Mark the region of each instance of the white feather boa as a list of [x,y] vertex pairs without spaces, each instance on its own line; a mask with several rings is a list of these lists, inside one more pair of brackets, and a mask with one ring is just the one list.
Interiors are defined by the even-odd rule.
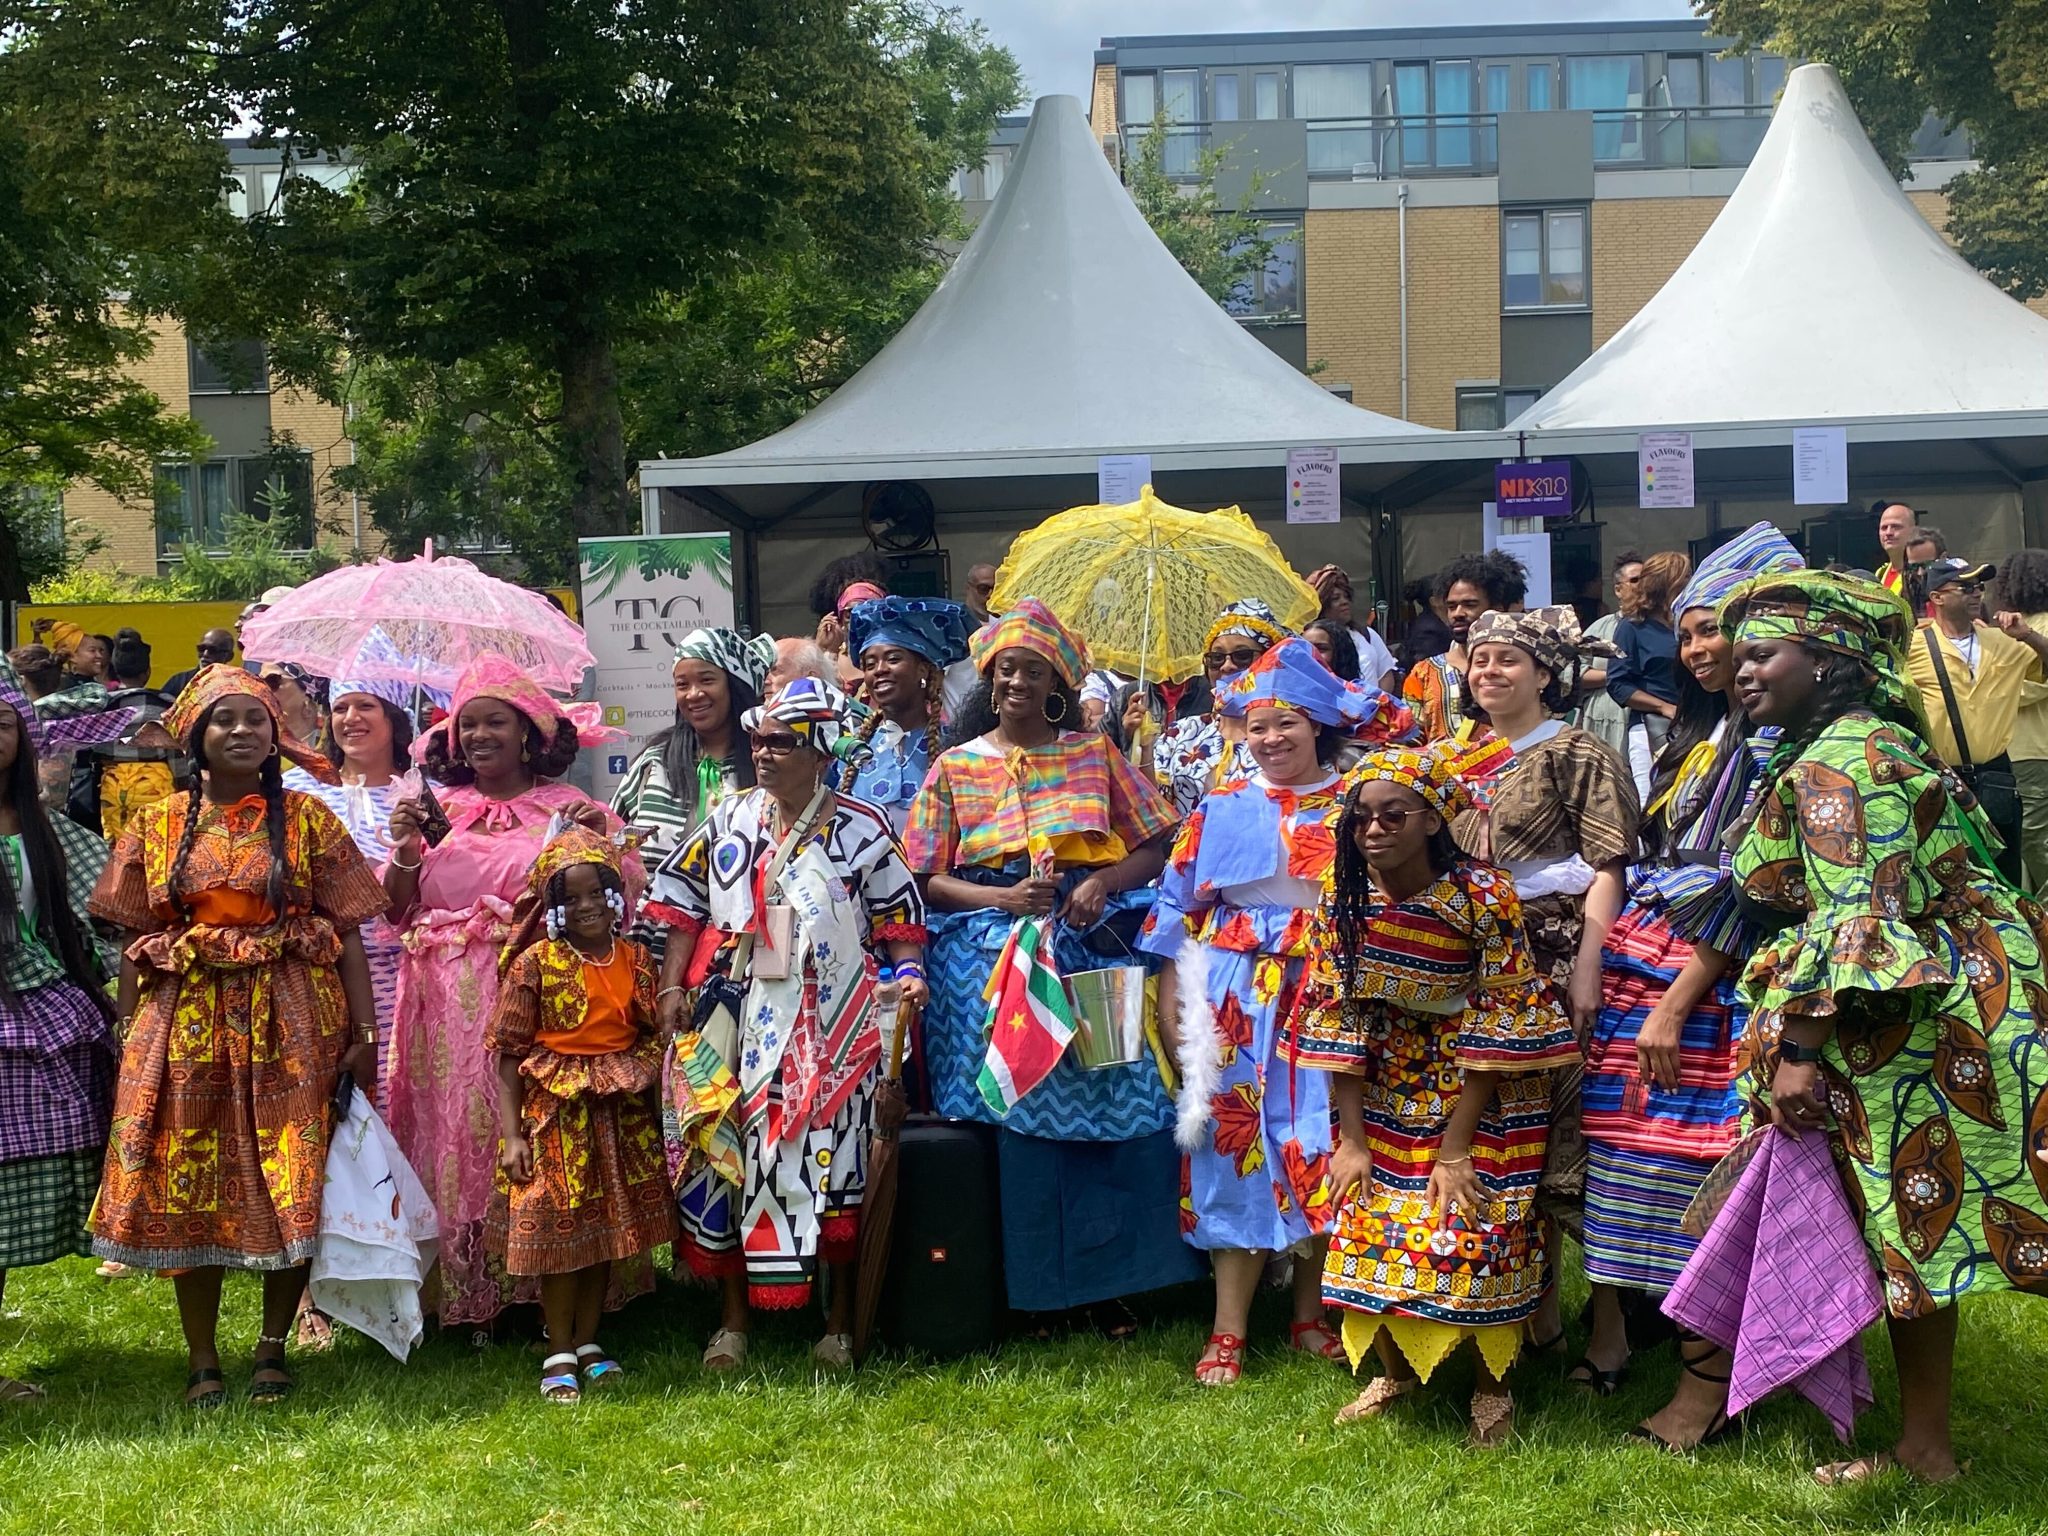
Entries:
[[1191,938],[1185,941],[1175,959],[1178,1006],[1177,1059],[1180,1081],[1177,1103],[1176,1143],[1182,1150],[1192,1152],[1202,1147],[1221,1070],[1221,1044],[1216,1027],[1215,1012],[1208,995],[1209,956],[1205,947]]

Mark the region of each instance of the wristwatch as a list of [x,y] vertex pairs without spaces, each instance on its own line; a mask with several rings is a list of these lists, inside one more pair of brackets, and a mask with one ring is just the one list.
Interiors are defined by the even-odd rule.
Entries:
[[1820,1063],[1823,1058],[1821,1048],[1814,1046],[1806,1046],[1788,1038],[1781,1037],[1778,1043],[1779,1060],[1789,1063]]

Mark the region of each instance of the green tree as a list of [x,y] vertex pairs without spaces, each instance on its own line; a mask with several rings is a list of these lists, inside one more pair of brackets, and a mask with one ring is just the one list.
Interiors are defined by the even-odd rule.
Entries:
[[1713,30],[1748,45],[1833,64],[1874,143],[1895,171],[1903,170],[1908,144],[1928,113],[1968,130],[1978,167],[1949,182],[1950,234],[1968,260],[2014,296],[2025,299],[2048,290],[2048,6],[2040,0],[1703,0],[1701,9]]
[[[1227,143],[1205,147],[1197,153],[1190,178],[1176,179],[1164,168],[1170,129],[1163,113],[1157,116],[1126,161],[1124,179],[1133,200],[1156,235],[1194,280],[1219,303],[1227,306],[1247,300],[1274,251],[1263,221],[1245,207],[1225,209],[1216,191],[1215,178],[1231,154]],[[1257,178],[1245,203],[1256,203]]]

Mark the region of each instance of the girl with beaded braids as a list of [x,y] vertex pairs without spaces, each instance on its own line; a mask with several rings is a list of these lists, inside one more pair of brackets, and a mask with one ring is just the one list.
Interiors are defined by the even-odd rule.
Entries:
[[907,827],[910,808],[940,747],[945,669],[966,657],[968,626],[964,607],[949,600],[891,596],[854,603],[847,613],[848,652],[861,668],[872,712],[856,729],[872,755],[869,761],[840,782],[842,790],[883,810],[900,839]]
[[330,1102],[341,1071],[371,1085],[376,1075],[376,1020],[371,980],[357,927],[386,908],[386,896],[344,825],[318,799],[282,786],[280,761],[292,761],[325,781],[335,773],[324,757],[283,732],[274,695],[237,666],[213,665],[194,676],[163,721],[200,770],[189,795],[168,797],[134,816],[92,894],[91,913],[129,934],[117,1009],[128,1025],[92,1242],[99,1257],[135,1267],[172,1271],[188,1354],[187,1402],[215,1405],[226,1395],[215,1338],[224,1267],[263,1272],[263,1314],[249,1396],[276,1402],[293,1389],[283,1351],[319,1228]]
[[621,935],[628,915],[620,846],[614,839],[571,824],[551,838],[530,874],[521,923],[502,953],[504,975],[483,1045],[498,1063],[499,1170],[506,1203],[494,1211],[493,1247],[512,1276],[538,1275],[549,1353],[542,1365],[541,1395],[550,1402],[575,1402],[583,1389],[614,1381],[622,1369],[595,1340],[613,1264],[675,1240],[678,1231],[662,1144],[660,1097],[662,1054],[655,1011],[656,963],[645,948]]

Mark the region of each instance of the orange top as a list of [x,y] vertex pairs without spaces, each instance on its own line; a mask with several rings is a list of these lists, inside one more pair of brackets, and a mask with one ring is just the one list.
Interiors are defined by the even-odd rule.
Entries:
[[610,960],[603,966],[586,959],[581,968],[587,1000],[586,1015],[580,1027],[569,1031],[538,1031],[535,1044],[565,1055],[601,1055],[633,1049],[639,1038],[631,1016],[636,974],[632,950],[625,944],[615,944]]
[[212,885],[190,893],[187,899],[192,922],[223,927],[268,927],[274,920],[274,910],[263,895],[224,885]]

